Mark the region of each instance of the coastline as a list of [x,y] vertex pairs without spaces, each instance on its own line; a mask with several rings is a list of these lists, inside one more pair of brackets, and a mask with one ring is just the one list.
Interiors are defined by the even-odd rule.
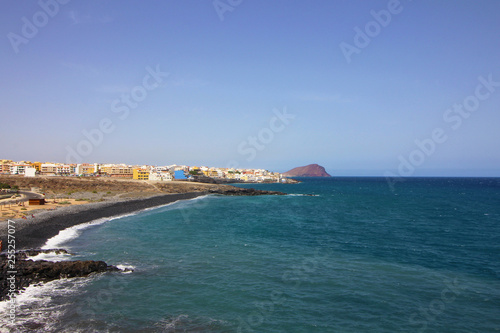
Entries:
[[[11,220],[0,221],[0,239],[4,245],[0,254],[0,270],[2,270],[2,279],[0,279],[0,301],[4,300],[9,290],[9,284],[8,277],[12,268],[11,261],[16,262],[15,281],[16,291],[20,292],[32,284],[47,282],[65,277],[82,277],[90,274],[120,269],[104,262],[82,261],[48,262],[44,260],[34,262],[26,258],[25,251],[38,252],[50,251],[50,249],[39,250],[53,237],[58,235],[61,231],[71,227],[102,219],[117,217],[145,210],[149,208],[159,207],[179,201],[192,199],[210,194],[214,195],[233,196],[286,195],[281,192],[241,188],[225,185],[219,185],[200,188],[184,188],[192,191],[158,194],[144,193],[138,198],[114,198],[99,202],[61,207],[53,210],[38,211],[36,218],[19,218]],[[15,260],[10,257],[15,254]],[[52,249],[59,251],[65,251],[60,249]],[[14,243],[8,243],[14,239]]]
[[[62,230],[80,224],[103,218],[122,215],[142,210],[175,202],[175,201],[191,199],[208,194],[205,192],[190,192],[188,193],[164,194],[144,198],[102,202],[73,206],[64,207],[54,211],[46,211],[38,213],[36,219],[14,219],[15,223],[15,228],[16,250],[39,249],[51,238],[55,236]],[[4,252],[7,246],[7,237],[8,222],[3,220],[0,224],[0,239],[4,245]]]
[[[56,210],[37,211],[35,219],[13,219],[14,224],[15,250],[17,251],[40,248],[51,238],[57,235],[60,231],[73,226],[99,219],[123,215],[154,207],[161,206],[181,200],[186,200],[209,194],[219,195],[234,196],[277,195],[285,195],[285,193],[273,191],[256,190],[252,188],[242,188],[226,185],[194,184],[186,184],[190,187],[183,188],[184,192],[171,193],[144,193],[138,198],[116,198],[100,202],[60,207]],[[9,221],[0,221],[0,239],[3,245],[2,252],[7,252]]]

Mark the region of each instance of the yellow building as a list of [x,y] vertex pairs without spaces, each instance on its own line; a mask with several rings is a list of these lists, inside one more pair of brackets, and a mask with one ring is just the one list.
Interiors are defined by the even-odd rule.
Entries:
[[149,171],[145,169],[141,169],[135,168],[137,169],[133,169],[133,179],[138,180],[149,180]]
[[83,163],[85,164],[79,164],[76,166],[75,173],[79,175],[93,175],[95,172],[95,166],[91,164]]
[[32,165],[30,166],[33,166],[36,170],[36,171],[40,172],[41,171],[41,167],[42,163],[40,162],[34,162],[30,164]]
[[217,178],[219,175],[218,171],[215,169],[207,169],[209,170],[204,170],[202,171],[204,175],[208,177]]
[[99,169],[100,173],[100,174],[104,174],[106,175],[110,174],[110,172],[113,167],[113,165],[101,165]]

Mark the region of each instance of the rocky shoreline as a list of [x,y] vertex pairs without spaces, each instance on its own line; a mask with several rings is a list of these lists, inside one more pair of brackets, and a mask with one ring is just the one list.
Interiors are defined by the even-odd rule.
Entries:
[[[66,207],[59,210],[39,213],[36,219],[30,220],[17,220],[15,224],[15,247],[17,251],[14,255],[5,253],[0,254],[0,271],[2,275],[0,282],[0,300],[4,300],[9,294],[11,284],[16,286],[16,290],[20,291],[32,284],[42,283],[62,278],[83,277],[92,274],[119,270],[117,268],[107,264],[103,261],[73,261],[51,262],[42,260],[34,261],[26,258],[41,253],[53,252],[66,253],[66,250],[38,250],[50,238],[56,236],[60,231],[72,226],[102,218],[117,216],[171,203],[180,200],[192,199],[201,196],[211,194],[232,196],[287,195],[281,192],[256,190],[251,188],[241,188],[229,186],[209,188],[202,192],[183,193],[158,195],[139,199],[102,202],[83,205]],[[0,238],[4,245],[4,250],[7,250],[8,230],[8,221],[0,222]],[[9,264],[15,259],[14,269]],[[14,275],[8,272],[16,272]]]
[[258,190],[251,188],[241,188],[235,187],[229,186],[231,187],[223,188],[211,189],[206,193],[211,194],[217,194],[231,196],[247,196],[268,195],[287,195],[286,193],[275,191]]
[[20,251],[14,254],[10,254],[4,253],[0,254],[0,301],[11,299],[24,289],[33,284],[44,283],[58,279],[80,277],[86,277],[92,274],[119,271],[117,267],[111,265],[107,265],[104,261],[71,261],[51,262],[43,260],[35,261],[27,258],[42,253],[47,253],[51,252],[68,254],[66,250],[58,249],[56,250],[38,250]]
[[[98,219],[121,215],[138,211],[148,208],[162,205],[174,202],[180,200],[191,199],[204,194],[196,192],[194,193],[168,194],[154,196],[146,198],[127,200],[115,200],[75,206],[69,206],[53,211],[47,211],[38,213],[34,219],[17,219],[15,225],[15,238],[16,250],[38,249],[42,247],[48,239],[57,235],[60,231],[72,226]],[[7,235],[8,221],[0,222],[0,239],[3,243],[5,249],[7,242]]]
[[[115,200],[76,206],[70,206],[54,211],[49,211],[38,213],[35,219],[16,220],[15,230],[16,246],[16,250],[36,249],[42,247],[49,238],[57,235],[59,231],[75,225],[103,218],[121,215],[130,213],[153,207],[168,204],[180,200],[192,199],[202,195],[213,194],[237,196],[274,195],[285,195],[285,193],[280,192],[256,190],[251,188],[241,188],[229,186],[220,187],[208,188],[202,192],[181,193],[157,195],[145,198],[126,200]],[[7,221],[0,222],[0,238],[5,246],[7,243]]]

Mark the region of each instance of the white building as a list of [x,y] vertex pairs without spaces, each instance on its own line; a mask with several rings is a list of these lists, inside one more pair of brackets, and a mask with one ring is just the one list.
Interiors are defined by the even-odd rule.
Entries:
[[30,166],[25,168],[25,177],[35,177],[36,173],[36,168]]
[[61,175],[65,175],[74,174],[75,172],[75,168],[73,165],[61,164],[57,164],[56,167],[56,173]]
[[24,164],[14,164],[10,166],[10,174],[17,175],[21,175],[25,174],[25,171],[27,167],[29,167],[28,165]]
[[165,172],[169,171],[169,168],[166,166],[155,166],[157,167],[152,167],[151,170],[153,172]]
[[149,180],[158,181],[172,181],[173,179],[172,175],[170,172],[166,171],[162,171],[154,172],[156,171],[151,171],[149,175]]

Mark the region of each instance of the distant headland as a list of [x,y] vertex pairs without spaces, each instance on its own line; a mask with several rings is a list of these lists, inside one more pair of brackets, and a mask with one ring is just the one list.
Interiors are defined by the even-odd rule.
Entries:
[[301,167],[297,167],[284,173],[283,172],[283,176],[288,177],[331,177],[331,175],[326,172],[325,168],[317,164],[312,164],[305,166]]

